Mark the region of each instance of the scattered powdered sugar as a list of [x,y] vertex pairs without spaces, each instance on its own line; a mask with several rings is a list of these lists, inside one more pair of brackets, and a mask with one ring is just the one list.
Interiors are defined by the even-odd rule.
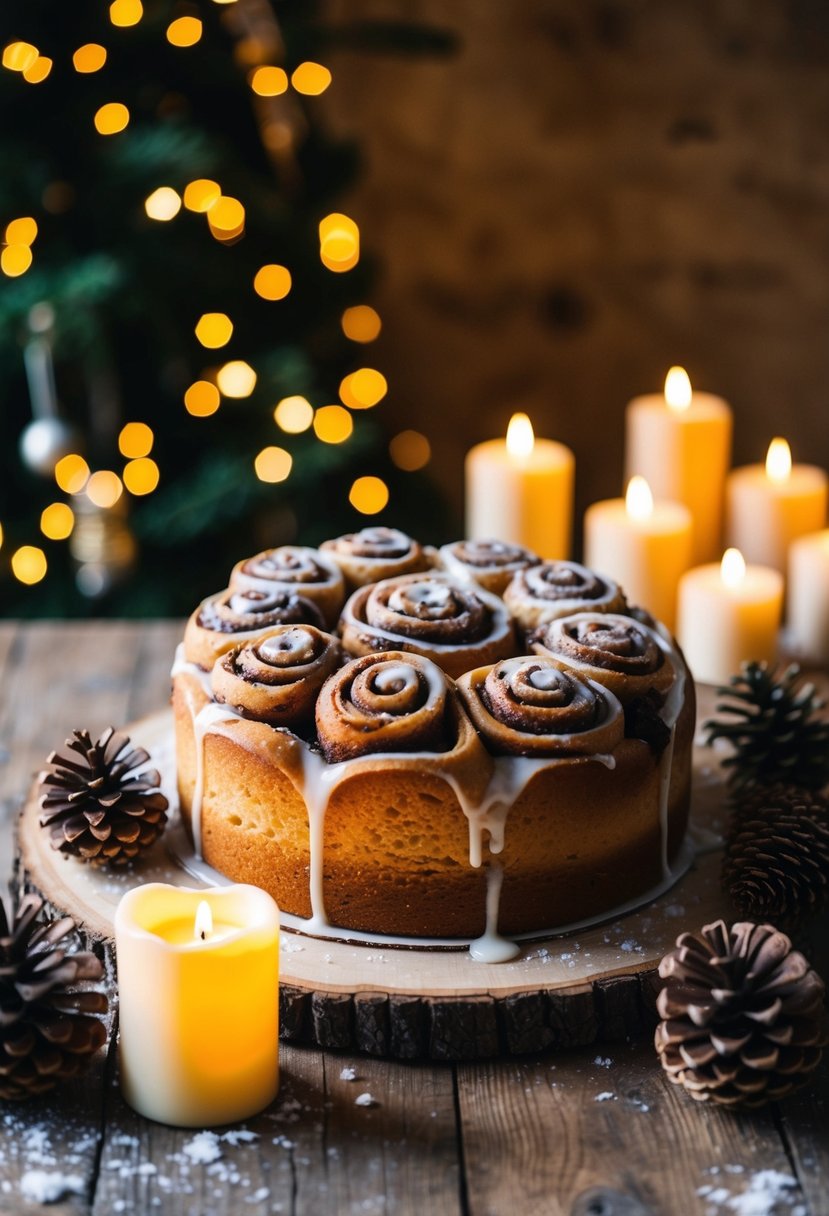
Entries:
[[357,1072],[355,1068],[350,1066],[342,1067],[340,1074],[340,1079],[344,1081],[355,1081],[357,1078]]
[[79,1195],[84,1193],[85,1188],[83,1179],[79,1175],[48,1171],[40,1169],[29,1169],[23,1175],[20,1183],[21,1195],[30,1202],[45,1204],[55,1203],[68,1195]]
[[364,1092],[357,1097],[354,1101],[355,1105],[363,1107],[370,1107],[378,1104],[369,1092]]
[[251,1143],[258,1139],[258,1133],[252,1131],[248,1129],[243,1128],[239,1129],[232,1129],[222,1135],[220,1139],[234,1146],[243,1143]]
[[[764,1169],[749,1177],[747,1188],[735,1195],[725,1186],[705,1185],[697,1189],[697,1194],[706,1201],[708,1216],[713,1216],[721,1212],[732,1213],[736,1216],[777,1216],[783,1208],[792,1216],[807,1216],[807,1209],[804,1204],[796,1202],[797,1180],[792,1176],[773,1169]],[[744,1167],[726,1165],[723,1170],[732,1176],[744,1173]],[[717,1174],[719,1167],[712,1167],[707,1173]]]
[[617,1100],[617,1095],[611,1091],[603,1091],[595,1096],[595,1102],[603,1102],[613,1100]]
[[204,1131],[198,1133],[189,1141],[183,1145],[182,1151],[194,1164],[209,1164],[219,1160],[222,1156],[218,1135],[211,1131]]

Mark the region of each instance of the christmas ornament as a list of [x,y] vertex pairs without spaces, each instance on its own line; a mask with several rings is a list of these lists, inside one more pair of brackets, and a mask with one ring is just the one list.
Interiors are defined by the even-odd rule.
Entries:
[[795,787],[777,786],[748,789],[736,804],[727,833],[723,872],[723,885],[741,916],[769,920],[778,925],[794,927],[803,919],[820,911],[826,903],[829,892],[829,799]]
[[717,739],[725,739],[734,747],[734,753],[722,762],[732,789],[738,790],[757,784],[767,785],[777,783],[795,784],[804,789],[819,790],[829,782],[829,722],[816,717],[824,703],[817,697],[814,685],[803,680],[798,665],[770,670],[767,664],[751,662],[742,665],[740,674],[732,677],[728,688],[719,689],[722,698],[717,707],[718,715],[729,715],[730,721],[715,718],[704,725],[708,745]]
[[31,893],[24,896],[10,916],[0,899],[0,1099],[19,1099],[46,1092],[61,1081],[80,1075],[88,1065],[94,1052],[105,1044],[107,1036],[105,1025],[91,1014],[107,1013],[107,996],[96,990],[68,991],[80,981],[100,980],[103,973],[101,963],[92,953],[67,951],[75,926],[71,917],[48,922],[37,919],[44,901]]
[[656,1002],[661,1021],[656,1030],[655,1045],[669,1080],[684,1087],[693,1099],[732,1106],[755,1107],[782,1098],[804,1083],[818,1065],[826,1039],[823,1006],[824,984],[786,936],[771,925],[741,922],[728,929],[722,920],[704,927],[699,934],[683,933],[677,940],[676,949],[663,958],[658,972],[666,982]]
[[125,865],[151,846],[165,829],[168,800],[158,789],[160,776],[157,770],[135,771],[150,759],[148,752],[141,748],[131,749],[129,737],[110,728],[94,744],[87,730],[75,730],[66,745],[73,755],[67,756],[54,752],[48,758],[49,767],[40,776],[40,825],[49,829],[52,847],[95,865]]
[[43,477],[52,477],[58,460],[76,449],[79,441],[74,431],[61,417],[56,393],[52,352],[52,335],[55,317],[51,304],[43,302],[33,306],[28,313],[29,336],[24,349],[24,359],[33,415],[33,419],[22,432],[19,443],[21,457],[25,465],[32,471]]

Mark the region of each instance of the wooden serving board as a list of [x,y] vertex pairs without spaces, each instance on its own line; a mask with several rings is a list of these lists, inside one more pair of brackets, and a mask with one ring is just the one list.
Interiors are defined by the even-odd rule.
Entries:
[[[294,932],[282,932],[281,969],[281,1037],[286,1040],[403,1059],[469,1059],[525,1053],[630,1037],[653,1025],[658,963],[682,930],[695,928],[730,913],[719,886],[720,850],[717,843],[723,809],[723,781],[713,752],[696,747],[691,837],[700,845],[690,868],[667,892],[643,907],[610,921],[523,944],[520,955],[509,963],[487,964],[474,961],[466,950],[399,949],[391,939],[365,944],[316,939]],[[40,826],[34,789],[20,817],[19,840],[24,881],[59,911],[72,915],[87,936],[111,951],[115,908],[123,892],[140,883],[159,881],[185,886],[198,886],[161,839],[141,865],[125,872],[96,870],[54,852]],[[134,741],[146,747],[162,772],[165,791],[176,806],[171,713],[166,710],[126,727]],[[712,689],[700,690],[700,723],[712,709]]]

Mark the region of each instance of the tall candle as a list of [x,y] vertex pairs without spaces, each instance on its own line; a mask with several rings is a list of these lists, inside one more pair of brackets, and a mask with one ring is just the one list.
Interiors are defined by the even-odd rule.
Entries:
[[566,559],[570,555],[575,461],[572,451],[559,442],[534,436],[532,425],[526,414],[515,414],[510,422],[506,438],[487,441],[472,448],[466,457],[466,532],[471,539],[498,539],[524,546],[546,559]]
[[712,560],[721,550],[725,478],[731,459],[732,410],[722,397],[693,390],[685,369],[674,367],[668,373],[663,394],[650,394],[634,398],[626,409],[626,481],[635,475],[644,475],[657,499],[676,501],[688,507],[693,519],[692,558],[694,564]]
[[816,466],[792,463],[789,445],[784,439],[776,438],[770,443],[765,465],[757,464],[734,469],[727,480],[727,544],[740,549],[749,561],[773,567],[782,573],[786,572],[789,546],[798,537],[823,528],[826,523],[827,501],[827,474]]
[[800,537],[792,543],[789,552],[788,577],[788,645],[800,658],[829,665],[829,529]]
[[129,1105],[148,1118],[178,1126],[208,1126],[237,1121],[257,1113],[272,1101],[278,1090],[278,980],[279,912],[272,898],[256,887],[240,885],[200,890],[150,883],[134,888],[120,899],[115,924],[120,1013],[120,1063],[122,1091]]
[[655,503],[648,482],[643,478],[634,476],[628,486],[626,498],[601,501],[590,506],[585,515],[585,562],[591,568],[608,575],[621,584],[629,600],[645,608],[672,629],[675,623],[677,585],[681,575],[691,563],[692,519],[689,510],[681,504],[666,502]]
[[747,566],[739,550],[728,549],[720,562],[694,568],[684,574],[679,584],[677,636],[694,677],[704,683],[723,684],[738,671],[743,661],[773,661],[776,656],[783,598],[783,578],[779,572],[768,567]]

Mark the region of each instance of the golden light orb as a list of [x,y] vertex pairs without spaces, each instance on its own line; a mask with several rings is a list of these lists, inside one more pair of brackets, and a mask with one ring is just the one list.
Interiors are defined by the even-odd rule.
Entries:
[[123,490],[123,486],[120,477],[114,472],[110,470],[98,470],[91,475],[86,485],[86,495],[93,504],[103,509],[108,509],[115,505],[120,498]]
[[333,444],[338,444],[347,440],[353,432],[353,420],[349,412],[341,405],[333,404],[318,408],[314,414],[313,427],[317,438],[326,443]]
[[380,316],[375,309],[367,305],[357,305],[346,309],[342,314],[341,323],[343,332],[348,339],[360,343],[369,343],[375,340],[380,334],[382,325]]
[[39,582],[44,578],[47,571],[47,560],[44,551],[37,546],[26,545],[17,549],[11,559],[11,566],[14,577],[20,582],[26,585],[33,585]]
[[288,90],[288,77],[284,69],[274,66],[264,65],[255,68],[250,72],[248,78],[251,89],[259,96],[271,97],[283,94]]
[[311,427],[314,417],[314,408],[302,395],[294,395],[282,399],[274,409],[274,418],[278,426],[287,433],[297,434],[306,431]]
[[199,319],[195,327],[195,334],[198,341],[205,347],[211,349],[217,349],[227,345],[233,333],[233,323],[226,314],[219,312],[204,313]]
[[240,399],[251,395],[256,385],[257,375],[253,368],[246,362],[242,360],[235,360],[227,363],[219,369],[216,376],[218,388],[223,395],[229,398]]
[[389,445],[390,456],[394,464],[403,471],[412,472],[420,469],[426,466],[431,458],[431,446],[427,437],[418,431],[409,429],[399,433],[392,438]]
[[349,501],[356,510],[364,514],[377,514],[385,508],[389,500],[389,491],[387,485],[381,478],[374,476],[364,476],[354,480],[349,493]]
[[5,241],[7,245],[17,244],[30,246],[36,238],[38,231],[38,226],[36,221],[33,217],[25,216],[10,221],[5,230]]
[[307,61],[300,64],[293,72],[291,78],[291,84],[296,91],[302,94],[312,96],[320,95],[328,88],[332,80],[332,75],[329,69],[317,62]]
[[192,16],[182,16],[173,20],[167,28],[166,35],[167,39],[172,45],[182,48],[190,47],[198,43],[202,36],[203,30],[203,24],[199,18]]
[[254,279],[254,289],[259,296],[266,300],[273,301],[281,300],[289,294],[292,284],[292,278],[288,269],[280,264],[268,264],[261,267],[257,272]]
[[119,133],[126,128],[130,120],[129,110],[123,103],[111,102],[103,105],[96,112],[94,118],[94,124],[99,134],[107,136]]
[[88,43],[78,48],[73,55],[73,66],[78,73],[85,74],[97,72],[105,65],[107,57],[107,51],[105,47],[96,43]]
[[154,434],[150,426],[142,422],[129,422],[120,431],[118,442],[119,450],[123,456],[129,459],[141,458],[149,455],[154,443]]
[[151,193],[146,199],[144,205],[147,216],[155,221],[166,222],[171,220],[181,211],[182,199],[176,190],[168,186],[161,186]]
[[284,449],[276,446],[268,446],[260,451],[256,457],[254,463],[256,475],[262,481],[269,483],[277,483],[286,480],[290,473],[293,461],[290,453]]
[[340,386],[340,396],[343,403],[353,409],[366,409],[377,405],[387,393],[388,386],[385,377],[376,369],[365,367],[357,370],[344,378]]
[[90,469],[85,459],[77,454],[68,454],[57,461],[54,472],[55,480],[60,489],[69,494],[77,494],[83,490],[90,476]]
[[154,460],[148,457],[141,457],[129,461],[123,471],[123,481],[128,492],[135,496],[147,495],[155,490],[159,482],[160,474],[158,466]]
[[139,23],[143,15],[143,6],[140,0],[113,0],[109,8],[109,15],[111,23],[115,26],[124,28],[133,26]]
[[42,533],[50,540],[64,540],[70,535],[74,527],[75,517],[71,508],[68,504],[61,502],[55,502],[46,507],[41,513],[40,526]]
[[14,244],[5,246],[0,254],[0,269],[9,277],[18,277],[26,272],[32,264],[33,257],[31,249],[28,244]]
[[40,83],[46,79],[51,72],[53,65],[53,60],[46,56],[39,55],[32,65],[26,68],[22,74],[27,83],[34,84]]
[[9,44],[4,48],[2,56],[2,66],[9,70],[23,73],[34,65],[39,55],[37,47],[32,44],[22,41],[16,41]]
[[206,417],[215,413],[219,408],[221,399],[218,388],[211,382],[204,380],[198,380],[189,386],[184,395],[184,402],[186,410],[194,417]]
[[196,212],[206,212],[221,198],[221,188],[218,182],[208,179],[195,179],[186,186],[183,197],[184,205],[187,209]]

